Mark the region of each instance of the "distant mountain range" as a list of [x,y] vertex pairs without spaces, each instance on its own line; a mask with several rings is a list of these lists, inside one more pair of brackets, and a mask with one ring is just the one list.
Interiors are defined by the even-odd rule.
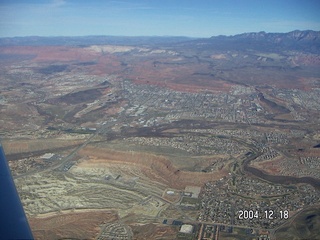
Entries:
[[134,45],[154,47],[159,46],[182,47],[196,47],[201,50],[208,48],[213,48],[223,50],[242,50],[247,49],[269,51],[302,51],[316,54],[320,54],[320,31],[305,30],[305,31],[296,30],[288,33],[274,33],[258,32],[246,33],[230,36],[215,36],[208,38],[198,38],[161,36],[163,37],[154,36],[126,37],[118,36],[106,36],[56,37],[42,37],[36,36],[4,38],[0,38],[0,46],[43,46],[50,45],[57,46],[61,45],[74,46],[103,45],[109,44],[114,45]]
[[238,39],[236,40],[242,39],[263,40],[267,40],[272,42],[277,43],[288,40],[295,41],[312,41],[316,42],[316,41],[320,42],[320,31],[305,30],[305,31],[296,30],[286,33],[275,33],[257,32],[245,33],[232,36],[228,37],[225,36],[211,37],[211,39],[220,38],[225,38]]
[[207,48],[211,46],[215,48],[219,48],[221,50],[236,50],[241,51],[246,49],[250,49],[260,51],[268,51],[272,52],[276,51],[301,51],[316,54],[320,54],[320,31],[315,31],[309,30],[301,31],[297,30],[292,32],[284,33],[273,33],[259,32],[245,33],[232,36],[216,36],[206,39],[201,39],[195,40],[199,45],[203,45],[203,47]]

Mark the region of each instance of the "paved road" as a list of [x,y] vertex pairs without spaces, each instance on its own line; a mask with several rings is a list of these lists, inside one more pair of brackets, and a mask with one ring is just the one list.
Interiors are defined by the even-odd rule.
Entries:
[[95,137],[100,134],[104,134],[111,130],[109,129],[117,122],[108,122],[107,124],[103,125],[93,134],[88,137],[87,140],[76,148],[63,159],[60,161],[45,169],[41,170],[36,170],[30,171],[20,175],[14,177],[14,179],[22,178],[36,173],[41,173],[45,172],[52,171],[59,168],[63,166],[74,158],[78,152],[80,150],[88,145],[94,138]]

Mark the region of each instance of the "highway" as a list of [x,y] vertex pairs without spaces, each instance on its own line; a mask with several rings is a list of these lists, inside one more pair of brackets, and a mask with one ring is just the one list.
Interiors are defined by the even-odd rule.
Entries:
[[14,177],[14,179],[17,179],[32,175],[36,173],[41,173],[51,171],[58,169],[63,166],[74,158],[78,152],[79,151],[88,145],[96,136],[100,134],[104,134],[108,132],[108,130],[117,122],[109,122],[106,124],[101,126],[96,132],[91,135],[81,144],[77,147],[70,153],[64,158],[62,160],[58,161],[51,166],[42,170],[35,170],[29,171],[25,173]]

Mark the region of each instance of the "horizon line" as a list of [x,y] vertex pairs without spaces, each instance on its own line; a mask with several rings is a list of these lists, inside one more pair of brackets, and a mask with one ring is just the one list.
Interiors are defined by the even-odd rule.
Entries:
[[59,38],[66,37],[64,38],[81,37],[114,37],[135,38],[140,37],[161,38],[191,38],[196,39],[207,38],[224,36],[229,37],[245,34],[256,33],[263,33],[267,34],[280,33],[285,34],[295,32],[305,32],[309,31],[314,32],[320,32],[320,30],[305,29],[305,30],[296,29],[291,31],[285,32],[276,32],[258,31],[241,32],[241,33],[226,35],[225,34],[213,35],[206,37],[201,36],[197,37],[193,36],[177,35],[97,35],[93,34],[87,35],[47,35],[49,36],[43,35],[35,35],[15,36],[0,36],[0,39],[9,38],[29,38],[33,37],[44,38]]

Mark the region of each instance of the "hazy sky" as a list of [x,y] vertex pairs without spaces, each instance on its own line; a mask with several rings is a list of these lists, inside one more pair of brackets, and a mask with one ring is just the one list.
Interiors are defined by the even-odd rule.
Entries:
[[220,35],[233,35],[238,33],[263,31],[270,32],[286,32],[298,29],[303,30],[309,29],[320,31],[320,0],[314,0],[193,0],[123,0],[117,1],[99,0],[0,0],[0,37],[15,36],[71,36],[94,35],[141,36],[161,36],[166,35],[179,36],[206,37]]

